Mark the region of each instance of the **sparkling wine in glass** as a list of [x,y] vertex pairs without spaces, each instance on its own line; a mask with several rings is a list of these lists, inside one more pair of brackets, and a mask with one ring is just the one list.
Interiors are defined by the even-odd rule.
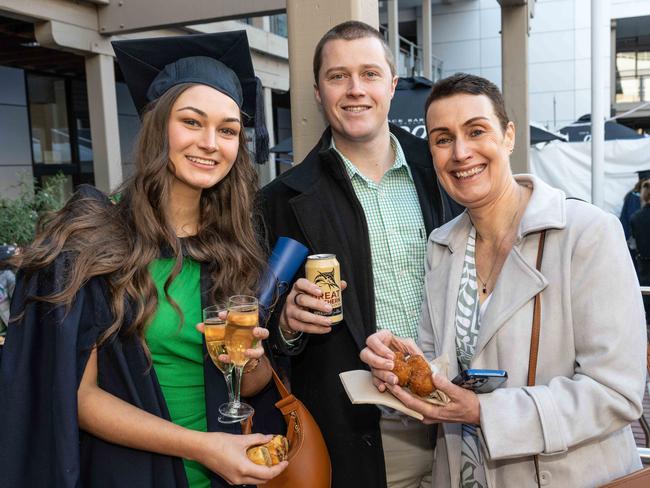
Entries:
[[243,295],[236,295],[229,298],[225,332],[225,342],[226,350],[234,367],[233,400],[219,407],[219,412],[224,419],[235,419],[239,420],[247,418],[253,414],[254,410],[251,406],[241,401],[240,396],[241,379],[244,367],[248,360],[245,354],[246,349],[255,347],[256,339],[253,334],[254,328],[259,324],[259,316],[258,303],[255,297]]
[[[223,354],[227,354],[225,343],[226,325],[226,320],[219,315],[225,315],[227,310],[227,306],[225,302],[221,302],[203,309],[204,334],[206,342],[206,347],[211,358],[216,367],[221,371],[224,376],[227,388],[229,402],[233,402],[234,397],[232,377],[233,363],[225,363],[219,360],[219,356]],[[242,419],[228,418],[230,419],[218,418],[223,423],[234,423]]]

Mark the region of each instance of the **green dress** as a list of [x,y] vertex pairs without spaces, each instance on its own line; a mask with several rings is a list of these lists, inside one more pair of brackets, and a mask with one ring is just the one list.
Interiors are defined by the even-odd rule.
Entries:
[[[151,323],[146,332],[146,341],[151,353],[153,366],[169,411],[171,419],[174,423],[190,429],[205,432],[207,428],[205,401],[202,335],[195,328],[195,324],[201,322],[202,316],[200,280],[200,264],[190,258],[184,258],[182,270],[169,287],[169,294],[180,308],[184,318],[182,325],[180,318],[165,296],[164,285],[174,266],[176,259],[157,259],[149,265],[150,274],[157,288],[159,305]],[[202,465],[193,461],[183,460],[190,488],[210,488],[209,471]]]

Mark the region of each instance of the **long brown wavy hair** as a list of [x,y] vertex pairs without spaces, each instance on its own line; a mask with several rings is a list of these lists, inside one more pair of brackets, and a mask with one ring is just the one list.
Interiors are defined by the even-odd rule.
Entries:
[[[230,172],[215,186],[203,190],[200,199],[200,220],[197,235],[183,239],[178,238],[168,218],[167,209],[174,168],[169,158],[168,123],[172,107],[179,95],[195,84],[182,84],[173,87],[148,106],[144,114],[136,148],[136,171],[112,196],[114,205],[100,199],[73,195],[61,210],[42,219],[34,241],[21,255],[17,265],[29,275],[45,268],[63,253],[70,254],[73,263],[66,273],[61,291],[45,297],[32,297],[36,300],[69,306],[78,291],[91,277],[104,276],[110,292],[110,306],[115,320],[99,340],[100,345],[124,326],[127,333],[137,334],[144,344],[144,332],[158,305],[157,291],[148,271],[148,264],[161,256],[161,249],[176,259],[175,265],[164,287],[167,298],[183,320],[181,311],[168,294],[168,287],[181,270],[184,255],[207,264],[212,284],[210,295],[215,300],[235,294],[253,294],[265,262],[255,229],[253,210],[258,181],[247,150],[243,126],[240,132],[238,156]],[[130,323],[124,323],[128,315]]]

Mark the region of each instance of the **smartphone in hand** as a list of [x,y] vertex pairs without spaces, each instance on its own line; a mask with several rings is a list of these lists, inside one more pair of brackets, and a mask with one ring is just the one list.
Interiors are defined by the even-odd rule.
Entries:
[[478,394],[491,392],[505,383],[508,376],[506,370],[476,369],[468,369],[463,371],[451,381],[454,384],[473,391]]

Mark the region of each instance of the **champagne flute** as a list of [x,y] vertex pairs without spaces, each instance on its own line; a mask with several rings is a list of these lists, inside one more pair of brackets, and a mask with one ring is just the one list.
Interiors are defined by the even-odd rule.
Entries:
[[[226,302],[217,302],[216,304],[203,309],[204,334],[206,342],[206,347],[211,358],[216,367],[222,372],[226,383],[229,402],[233,402],[234,398],[232,379],[232,374],[233,366],[232,362],[226,364],[218,359],[221,354],[227,354],[225,343],[225,338],[226,320],[221,318],[220,314],[225,314],[227,310]],[[240,420],[235,418],[229,419],[219,417],[219,421],[223,423],[234,423]]]
[[254,412],[253,407],[240,401],[240,391],[243,369],[248,360],[245,354],[246,349],[253,348],[256,342],[253,332],[259,321],[258,301],[255,297],[243,295],[235,295],[228,298],[228,312],[226,321],[225,344],[227,352],[234,367],[233,400],[220,406],[218,411],[224,419],[235,419],[240,420],[250,417]]

